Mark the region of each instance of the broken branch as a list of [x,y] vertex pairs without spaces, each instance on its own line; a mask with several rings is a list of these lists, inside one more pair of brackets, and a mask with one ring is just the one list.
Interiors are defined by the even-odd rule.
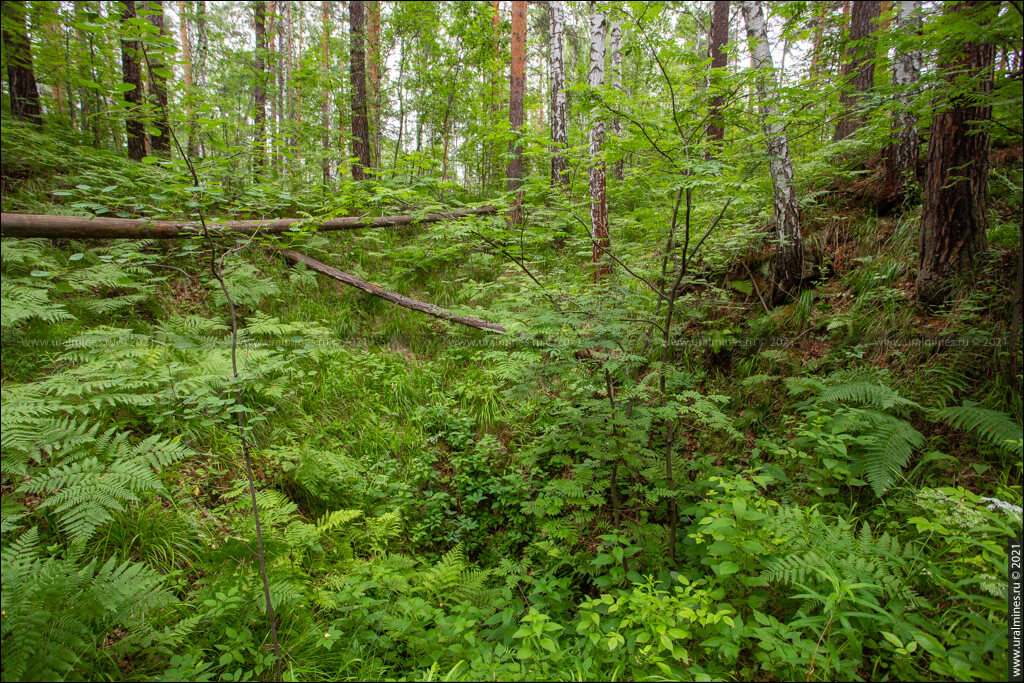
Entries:
[[376,285],[329,266],[299,252],[288,249],[278,250],[287,261],[294,263],[302,263],[310,269],[357,288],[367,293],[403,307],[430,315],[445,320],[474,328],[503,334],[506,330],[502,325],[470,316],[461,316],[432,304],[409,298],[392,291],[386,290]]

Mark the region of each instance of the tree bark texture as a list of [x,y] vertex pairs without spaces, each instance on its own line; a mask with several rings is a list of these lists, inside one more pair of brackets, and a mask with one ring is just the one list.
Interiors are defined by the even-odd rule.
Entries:
[[267,48],[265,25],[266,4],[264,0],[255,0],[254,5],[254,19],[255,41],[253,94],[254,108],[254,140],[253,144],[254,164],[257,176],[261,173],[265,165],[266,147],[266,74],[265,59]]
[[[920,50],[897,51],[893,63],[893,84],[895,89],[896,111],[893,122],[894,140],[887,151],[886,160],[886,194],[890,203],[901,203],[906,193],[907,180],[915,178],[919,153],[919,140],[916,115],[911,109],[915,85],[920,77],[922,58]],[[921,31],[921,0],[901,0],[896,3],[896,14],[897,30],[904,35],[914,35]]]
[[[510,147],[510,158],[507,169],[507,191],[512,192],[521,189],[523,169],[523,150],[519,137],[522,132],[524,120],[525,72],[526,52],[526,24],[527,4],[526,0],[514,0],[512,4],[511,23],[509,120],[511,133],[513,137]],[[516,198],[510,216],[511,223],[516,225],[522,222],[521,193]]]
[[471,316],[461,316],[433,304],[413,299],[383,288],[315,260],[304,254],[290,249],[281,249],[280,252],[285,259],[293,263],[302,263],[310,269],[357,288],[369,294],[408,309],[417,311],[434,317],[481,330],[502,333],[506,331],[502,325]]
[[[138,161],[146,155],[146,145],[145,126],[141,119],[140,107],[142,99],[141,71],[137,58],[139,51],[139,40],[121,38],[122,72],[123,83],[135,86],[123,94],[127,104],[126,125],[128,155],[130,159]],[[138,31],[126,23],[136,17],[135,1],[125,0],[121,5],[122,34],[133,35]]]
[[[604,145],[604,124],[595,107],[591,115],[590,133],[590,235],[593,246],[591,260],[594,264],[594,282],[600,281],[602,275],[612,271],[606,260],[605,252],[611,247],[611,238],[608,229],[608,199],[606,191],[604,161],[601,157],[601,152]],[[591,0],[590,5],[590,69],[587,75],[587,83],[592,89],[600,88],[604,83],[604,36],[606,25],[604,13],[597,8],[597,3]]]
[[549,69],[550,75],[550,124],[553,149],[551,164],[551,178],[552,186],[567,187],[569,182],[569,169],[563,152],[568,145],[567,110],[567,95],[565,89],[564,46],[564,9],[563,2],[559,0],[551,0],[549,4],[550,16]]
[[[157,220],[2,213],[0,217],[0,237],[64,239],[172,239],[203,235],[199,221],[161,221]],[[333,231],[406,226],[477,215],[493,215],[497,208],[489,207],[428,214],[424,216],[402,215],[375,217],[345,217],[326,220],[318,224],[318,231]],[[208,221],[210,235],[250,235],[255,232],[274,234],[289,232],[290,227],[307,219],[295,218],[231,221],[215,223]]]
[[[595,282],[612,270],[605,254],[610,247],[610,237],[606,190],[606,172],[602,152],[605,131],[604,124],[595,107],[592,112],[589,135],[589,152],[590,156],[589,185],[591,208],[592,261],[595,268],[594,272]],[[590,59],[588,75],[588,84],[592,90],[603,86],[604,77],[606,17],[604,13],[597,8],[597,2],[590,0]]]
[[[955,48],[942,58],[940,66],[951,92],[948,105],[935,115],[931,128],[923,190],[917,283],[918,298],[924,303],[934,305],[942,303],[949,295],[949,276],[968,269],[986,246],[988,162],[990,139],[987,123],[991,118],[990,96],[993,86],[994,44],[967,43]],[[987,15],[998,5],[972,0],[946,6],[946,12],[968,12]]]
[[321,60],[322,76],[325,80],[324,86],[321,93],[321,116],[320,120],[321,132],[321,160],[322,182],[326,186],[330,179],[330,141],[329,108],[330,93],[329,84],[330,65],[329,58],[329,43],[331,26],[330,21],[330,7],[327,0],[321,0],[321,26],[322,30],[321,45]]
[[[726,46],[729,39],[729,0],[715,0],[713,4],[710,42],[711,66],[712,70],[720,70],[725,68],[727,64]],[[717,146],[720,146],[724,139],[724,125],[721,119],[721,115],[725,102],[724,96],[720,91],[720,86],[716,83],[715,74],[720,72],[713,71],[710,81],[711,87],[715,93],[711,101],[705,136]]]
[[778,118],[777,95],[774,89],[773,65],[761,2],[748,0],[741,3],[752,54],[752,66],[757,72],[755,82],[763,128],[766,139],[773,189],[773,215],[776,225],[777,249],[772,266],[772,301],[777,304],[793,296],[800,286],[803,262],[799,207],[796,194],[785,126]]
[[26,19],[27,15],[25,2],[3,1],[2,10],[4,51],[7,63],[7,72],[12,115],[16,118],[28,121],[37,125],[42,125],[41,110],[37,85],[34,75],[31,47],[28,36]]
[[840,95],[840,104],[842,113],[832,141],[840,141],[852,135],[864,124],[864,113],[859,110],[861,97],[874,87],[874,68],[876,48],[874,36],[875,24],[880,14],[880,2],[873,0],[859,0],[852,5],[849,39],[851,43],[847,51],[847,60],[842,69],[842,77],[845,82]]
[[352,154],[356,159],[352,167],[353,180],[365,180],[365,169],[371,168],[369,131],[368,129],[364,39],[365,27],[365,10],[363,0],[350,0],[349,5],[350,31],[350,76],[352,88]]
[[[149,136],[149,146],[153,156],[168,157],[170,152],[170,128],[168,120],[168,100],[166,78],[158,72],[165,68],[158,52],[149,52],[147,64],[150,88],[150,101],[154,109],[154,126],[159,134]],[[162,37],[166,35],[164,21],[163,4],[161,0],[148,0],[146,7],[148,14],[147,18],[152,25],[157,28],[158,34]]]

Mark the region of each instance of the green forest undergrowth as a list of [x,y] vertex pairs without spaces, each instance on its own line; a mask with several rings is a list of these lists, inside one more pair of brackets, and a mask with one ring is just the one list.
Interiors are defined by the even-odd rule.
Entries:
[[[761,304],[764,190],[754,187],[734,201],[680,291],[680,317],[668,356],[654,331],[655,301],[639,280],[618,269],[595,287],[586,258],[591,242],[572,217],[581,208],[539,184],[527,190],[525,227],[512,231],[502,215],[398,230],[292,235],[283,239],[317,258],[404,294],[505,324],[506,335],[491,335],[420,316],[285,263],[262,243],[3,241],[3,670],[5,679],[243,680],[274,675],[237,424],[252,447],[269,582],[287,680],[811,680],[1001,679],[1006,670],[1006,537],[1021,535],[1022,415],[1019,380],[1006,372],[1017,210],[992,224],[987,260],[942,310],[925,312],[911,297],[916,222],[911,211],[880,219],[848,197],[821,192],[805,209],[820,272],[794,303],[771,310]],[[179,169],[130,163],[3,119],[4,211],[175,216],[192,200]],[[352,183],[331,194],[268,185],[208,193],[207,215],[345,215],[416,212],[480,198],[399,181]],[[645,202],[640,182],[611,187],[618,258],[656,278],[668,209]],[[225,282],[237,310],[239,378],[232,378],[228,303],[209,269],[211,248],[225,263]],[[714,219],[726,197],[703,187],[691,209],[694,230]],[[665,419],[671,418],[672,482],[664,472]],[[668,533],[671,499],[678,519],[674,546]]]

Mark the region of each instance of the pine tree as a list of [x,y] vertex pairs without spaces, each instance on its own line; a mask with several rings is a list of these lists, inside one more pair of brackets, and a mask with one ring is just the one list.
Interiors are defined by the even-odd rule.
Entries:
[[8,82],[12,113],[14,117],[29,121],[37,125],[42,125],[41,111],[38,90],[34,74],[31,49],[26,26],[26,7],[24,2],[4,1],[2,5],[4,51],[7,64]]
[[[966,42],[955,51],[943,56],[940,68],[952,93],[944,109],[935,115],[931,128],[923,190],[917,283],[918,298],[926,304],[940,304],[948,296],[950,276],[968,269],[985,249],[988,223],[987,195],[989,133],[986,124],[991,118],[991,104],[988,97],[992,90],[995,50],[993,44]],[[982,24],[987,23],[996,6],[976,0],[946,5],[946,16],[964,15]]]

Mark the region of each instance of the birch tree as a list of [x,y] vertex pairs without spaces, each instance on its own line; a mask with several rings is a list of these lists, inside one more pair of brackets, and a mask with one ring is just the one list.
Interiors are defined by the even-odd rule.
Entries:
[[766,139],[773,190],[773,214],[776,227],[777,249],[772,266],[772,284],[771,297],[774,303],[780,303],[795,293],[800,284],[803,262],[799,208],[794,185],[792,167],[784,123],[779,118],[772,60],[761,1],[747,0],[741,3],[751,52],[751,61],[755,74],[755,85],[764,135]]
[[[886,160],[886,193],[895,203],[903,200],[908,179],[915,177],[918,157],[919,144],[916,114],[911,109],[914,87],[920,77],[922,57],[919,49],[897,50],[893,63],[893,80],[897,108],[893,122],[895,140],[889,148]],[[901,0],[896,3],[896,30],[904,36],[915,36],[921,29],[921,0]]]
[[[606,189],[606,172],[602,154],[605,131],[603,122],[599,116],[596,107],[592,110],[589,131],[589,152],[590,158],[589,183],[591,214],[592,261],[595,267],[594,275],[595,281],[599,281],[603,275],[612,271],[605,262],[605,253],[610,247],[610,239]],[[597,2],[590,0],[590,58],[588,76],[588,84],[592,90],[600,88],[604,83],[606,17],[604,13],[597,9]]]
[[551,163],[551,181],[553,186],[567,187],[569,180],[567,163],[564,156],[564,150],[568,143],[567,117],[568,113],[567,98],[565,90],[564,46],[563,42],[564,32],[564,6],[562,0],[552,0],[548,3],[550,19],[549,65],[550,79],[550,120],[551,136],[554,148]]

